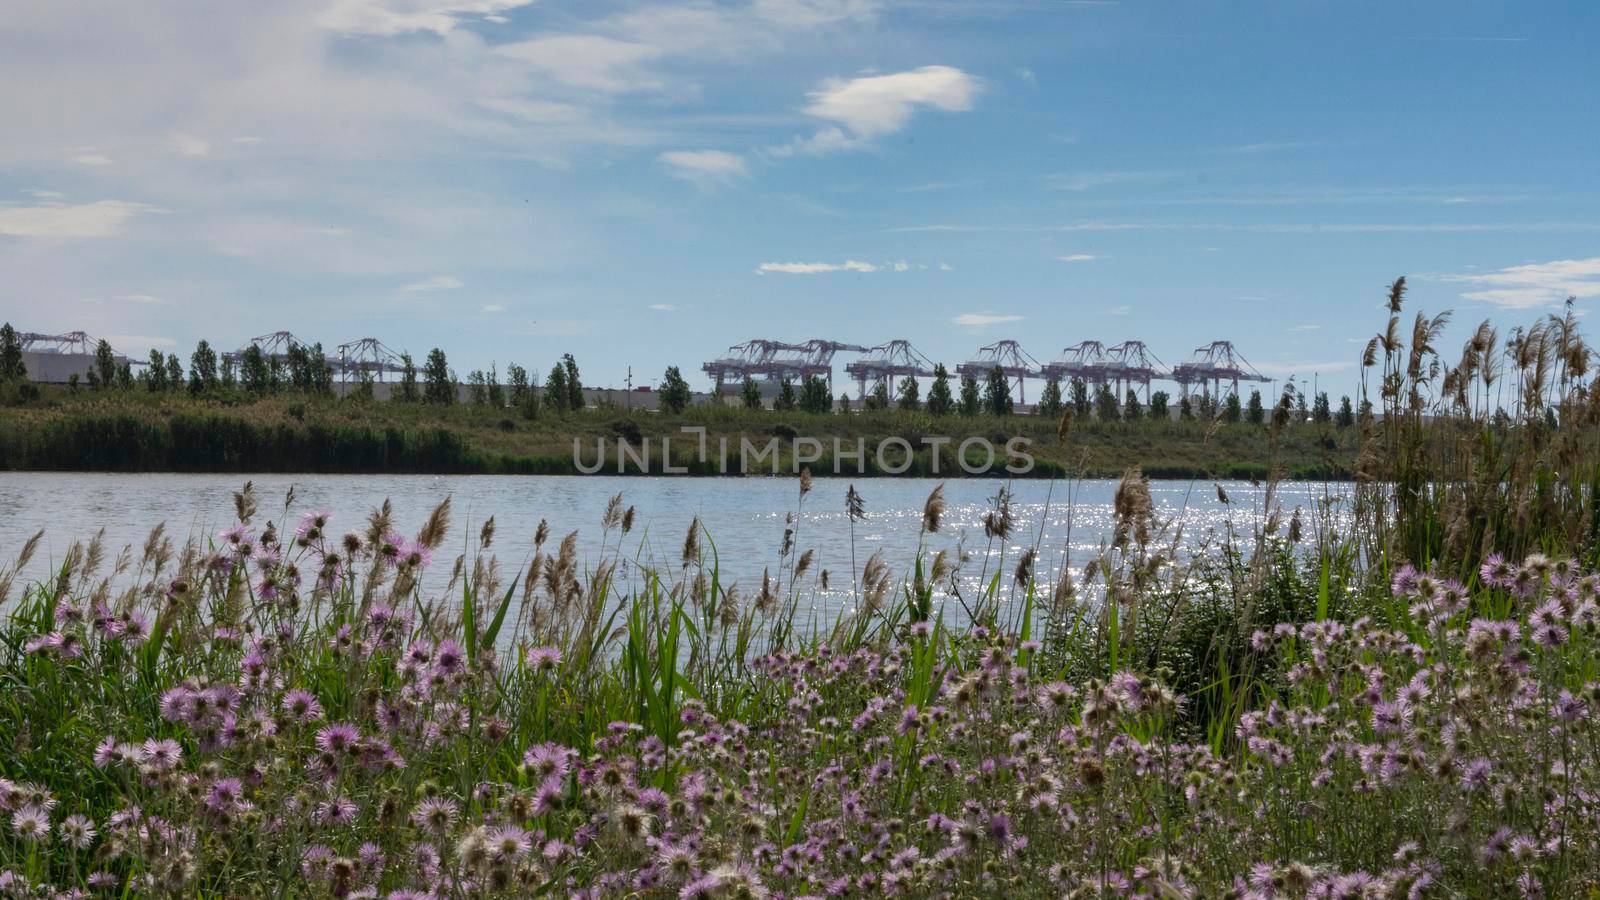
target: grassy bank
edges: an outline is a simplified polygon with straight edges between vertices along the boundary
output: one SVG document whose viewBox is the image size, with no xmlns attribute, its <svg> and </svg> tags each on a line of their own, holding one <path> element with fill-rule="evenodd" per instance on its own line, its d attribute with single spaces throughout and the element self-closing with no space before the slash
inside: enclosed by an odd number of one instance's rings
<svg viewBox="0 0 1600 900">
<path fill-rule="evenodd" d="M 829 415 L 694 406 L 677 415 L 603 408 L 526 418 L 513 411 L 485 407 L 356 402 L 290 397 L 231 403 L 166 394 L 49 392 L 27 405 L 0 407 L 0 469 L 229 472 L 574 473 L 574 441 L 585 465 L 595 464 L 603 441 L 607 472 L 617 472 L 618 443 L 630 446 L 622 471 L 638 474 L 642 445 L 649 444 L 648 470 L 661 474 L 671 465 L 700 476 L 720 472 L 718 447 L 726 442 L 730 471 L 740 472 L 740 450 L 748 441 L 750 473 L 772 472 L 774 458 L 759 455 L 775 439 L 777 471 L 793 475 L 797 438 L 816 438 L 822 457 L 807 464 L 816 472 L 832 472 L 835 440 L 848 455 L 861 441 L 865 459 L 841 458 L 842 473 L 874 475 L 905 467 L 904 475 L 963 476 L 956 447 L 969 437 L 986 438 L 1002 455 L 1007 441 L 1021 436 L 1037 465 L 1022 477 L 1055 477 L 1068 472 L 1115 478 L 1133 464 L 1155 477 L 1263 478 L 1273 460 L 1292 478 L 1349 478 L 1359 450 L 1359 429 L 1309 422 L 1282 430 L 1275 443 L 1268 426 L 1246 423 L 1073 421 L 1064 441 L 1057 421 L 1025 416 L 940 417 L 892 410 Z M 879 460 L 878 444 L 898 438 L 914 450 L 908 465 L 900 445 L 891 444 Z M 698 459 L 699 435 L 682 432 L 682 427 L 705 428 L 708 454 Z M 969 468 L 980 468 L 987 458 L 976 445 L 968 451 Z M 947 437 L 937 459 L 926 441 Z M 1005 475 L 1003 454 L 993 465 L 993 474 Z M 663 457 L 663 440 L 670 443 L 671 463 Z"/>
</svg>

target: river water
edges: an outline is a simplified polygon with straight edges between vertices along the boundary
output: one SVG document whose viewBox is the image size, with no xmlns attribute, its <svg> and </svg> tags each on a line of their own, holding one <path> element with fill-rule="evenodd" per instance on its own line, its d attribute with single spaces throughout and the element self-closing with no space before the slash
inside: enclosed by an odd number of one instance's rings
<svg viewBox="0 0 1600 900">
<path fill-rule="evenodd" d="M 800 509 L 796 547 L 816 550 L 813 574 L 828 568 L 832 587 L 824 603 L 843 603 L 849 600 L 852 538 L 844 497 L 851 483 L 863 497 L 867 516 L 855 524 L 853 543 L 857 568 L 879 548 L 897 578 L 913 560 L 925 500 L 943 482 L 948 509 L 940 532 L 927 538 L 930 550 L 961 548 L 973 555 L 962 571 L 975 580 L 988 554 L 997 561 L 1002 548 L 985 540 L 981 519 L 1003 481 L 979 479 L 818 478 L 801 507 L 796 478 L 690 478 L 686 477 L 263 475 L 252 477 L 258 499 L 257 527 L 272 519 L 291 528 L 307 510 L 333 509 L 332 534 L 363 529 L 367 514 L 388 498 L 401 532 L 413 535 L 439 501 L 452 497 L 452 533 L 427 574 L 425 587 L 443 588 L 453 560 L 491 515 L 497 522 L 493 551 L 513 573 L 528 558 L 538 521 L 549 520 L 553 544 L 576 529 L 581 559 L 592 565 L 603 541 L 600 520 L 609 499 L 618 493 L 637 510 L 634 529 L 620 544 L 625 557 L 675 566 L 690 522 L 698 516 L 717 549 L 724 581 L 737 580 L 749 593 L 757 588 L 765 567 L 776 572 L 788 514 Z M 0 473 L 0 570 L 9 566 L 25 540 L 42 527 L 45 540 L 19 583 L 46 577 L 74 541 L 86 541 L 104 527 L 109 560 L 127 543 L 139 548 L 152 527 L 162 521 L 176 542 L 190 536 L 208 539 L 233 523 L 233 495 L 247 475 Z M 1040 577 L 1055 575 L 1064 562 L 1079 569 L 1110 539 L 1116 481 L 1054 482 L 1028 479 L 1010 483 L 1017 528 L 1005 550 L 1007 566 L 1037 540 Z M 1222 482 L 1232 502 L 1224 506 L 1211 482 L 1153 481 L 1150 490 L 1159 516 L 1181 524 L 1185 542 L 1191 545 L 1230 526 L 1248 535 L 1264 519 L 1264 489 L 1245 482 Z M 1342 492 L 1344 486 L 1302 482 L 1279 484 L 1275 499 L 1284 516 Z M 294 487 L 294 507 L 284 516 L 283 496 Z M 618 537 L 613 530 L 607 547 L 614 552 Z"/>
</svg>

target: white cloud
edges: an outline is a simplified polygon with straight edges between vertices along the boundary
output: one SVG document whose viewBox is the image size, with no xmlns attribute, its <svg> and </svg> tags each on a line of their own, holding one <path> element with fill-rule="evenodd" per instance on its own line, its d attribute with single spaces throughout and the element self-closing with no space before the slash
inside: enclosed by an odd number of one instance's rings
<svg viewBox="0 0 1600 900">
<path fill-rule="evenodd" d="M 738 154 L 717 150 L 676 150 L 661 153 L 658 158 L 668 169 L 673 176 L 693 182 L 703 187 L 730 183 L 748 175 L 745 159 Z"/>
<path fill-rule="evenodd" d="M 115 299 L 127 302 L 145 305 L 171 305 L 170 301 L 163 298 L 148 294 L 142 293 L 131 293 L 116 296 Z"/>
<path fill-rule="evenodd" d="M 1079 253 L 1059 256 L 1058 255 L 1057 259 L 1064 262 L 1071 263 L 1095 261 L 1098 257 L 1092 254 Z"/>
<path fill-rule="evenodd" d="M 826 81 L 821 88 L 808 94 L 809 102 L 803 112 L 838 124 L 820 130 L 808 138 L 796 138 L 790 143 L 770 150 L 779 157 L 802 153 L 818 155 L 859 147 L 874 139 L 899 131 L 907 125 L 919 109 L 930 108 L 948 112 L 969 111 L 982 86 L 979 80 L 954 67 L 935 65 L 898 73 Z"/>
<path fill-rule="evenodd" d="M 57 200 L 62 199 L 67 195 L 58 191 L 34 189 L 29 189 L 22 192 L 41 200 Z"/>
<path fill-rule="evenodd" d="M 953 271 L 954 267 L 946 262 L 941 261 L 939 264 L 939 269 L 942 271 Z"/>
<path fill-rule="evenodd" d="M 1286 329 L 1291 332 L 1302 333 L 1311 332 L 1319 330 L 1324 326 L 1317 324 L 1300 324 Z"/>
<path fill-rule="evenodd" d="M 405 285 L 400 290 L 405 293 L 425 293 L 459 289 L 464 286 L 463 282 L 454 277 L 445 275 L 432 277 L 423 281 Z"/>
<path fill-rule="evenodd" d="M 43 238 L 73 238 L 106 237 L 118 233 L 126 222 L 137 214 L 163 211 L 156 207 L 145 204 L 113 200 L 105 200 L 76 205 L 50 204 L 28 207 L 0 207 L 0 235 Z"/>
<path fill-rule="evenodd" d="M 208 155 L 210 148 L 210 142 L 195 137 L 183 135 L 175 135 L 171 141 L 173 148 L 179 153 L 185 156 L 200 157 Z"/>
<path fill-rule="evenodd" d="M 1063 173 L 1047 175 L 1044 182 L 1048 189 L 1081 192 L 1109 185 L 1151 183 L 1166 181 L 1175 177 L 1174 173 L 1165 171 L 1107 171 L 1099 172 Z"/>
<path fill-rule="evenodd" d="M 112 165 L 113 161 L 110 157 L 103 154 L 95 152 L 86 152 L 77 154 L 73 157 L 73 161 L 81 165 L 93 167 L 100 167 Z"/>
<path fill-rule="evenodd" d="M 673 312 L 677 310 L 677 308 L 674 304 L 661 303 L 651 304 L 649 308 L 653 310 L 664 312 Z"/>
<path fill-rule="evenodd" d="M 497 22 L 507 21 L 500 13 L 531 4 L 534 0 L 338 0 L 317 20 L 321 26 L 333 31 L 389 37 L 412 32 L 428 31 L 443 35 L 452 31 L 464 17 L 478 16 Z"/>
<path fill-rule="evenodd" d="M 651 44 L 595 35 L 570 34 L 545 36 L 498 47 L 497 53 L 518 60 L 562 83 L 574 87 L 608 93 L 617 93 L 659 89 L 663 82 L 641 65 L 661 57 L 665 51 Z"/>
<path fill-rule="evenodd" d="M 1507 309 L 1523 309 L 1561 304 L 1568 296 L 1581 298 L 1600 296 L 1600 256 L 1576 260 L 1562 260 L 1509 267 L 1492 273 L 1451 276 L 1445 276 L 1443 280 L 1483 285 L 1486 289 L 1464 292 L 1462 298 L 1487 302 Z"/>
<path fill-rule="evenodd" d="M 492 314 L 504 312 L 506 308 L 503 304 L 495 303 L 487 304 L 481 307 L 481 312 Z"/>
<path fill-rule="evenodd" d="M 1010 314 L 975 313 L 963 313 L 952 318 L 951 322 L 956 325 L 966 327 L 985 327 L 993 325 L 1022 321 L 1025 317 L 1020 315 Z"/>
<path fill-rule="evenodd" d="M 841 123 L 858 137 L 873 138 L 898 131 L 908 123 L 919 107 L 929 107 L 949 112 L 969 111 L 980 88 L 978 80 L 954 67 L 935 65 L 895 74 L 828 81 L 821 90 L 810 93 L 810 103 L 805 110 L 809 115 Z"/>
<path fill-rule="evenodd" d="M 847 260 L 841 263 L 814 262 L 810 263 L 798 262 L 764 262 L 756 269 L 759 274 L 775 273 L 790 274 L 813 274 L 831 272 L 848 271 L 862 273 L 870 273 L 880 271 L 882 267 L 872 263 L 855 260 Z"/>
<path fill-rule="evenodd" d="M 1130 315 L 1132 311 L 1132 306 L 1125 304 L 1108 307 L 1103 313 L 1112 316 L 1125 316 Z"/>
<path fill-rule="evenodd" d="M 867 20 L 873 18 L 881 4 L 878 0 L 756 0 L 750 9 L 754 14 L 775 24 L 793 27 L 813 28 L 831 25 L 848 20 Z"/>
</svg>

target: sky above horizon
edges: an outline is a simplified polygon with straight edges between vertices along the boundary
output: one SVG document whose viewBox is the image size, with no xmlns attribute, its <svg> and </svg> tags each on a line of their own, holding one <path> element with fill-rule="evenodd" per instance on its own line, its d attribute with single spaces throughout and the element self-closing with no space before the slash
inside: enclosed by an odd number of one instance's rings
<svg viewBox="0 0 1600 900">
<path fill-rule="evenodd" d="M 1525 325 L 1575 295 L 1580 315 L 1600 296 L 1599 5 L 1555 3 L 1149 3 L 1130 0 L 774 0 L 560 3 L 553 0 L 288 0 L 266 4 L 11 2 L 0 31 L 0 317 L 29 332 L 88 331 L 136 358 L 154 348 L 186 357 L 199 337 L 227 350 L 280 328 L 328 346 L 370 335 L 418 357 L 440 345 L 458 372 L 516 361 L 539 375 L 570 351 L 591 385 L 653 384 L 674 363 L 702 390 L 700 363 L 751 337 L 874 344 L 905 337 L 928 357 L 954 365 L 981 345 L 1013 337 L 1042 362 L 1078 341 L 1142 339 L 1169 366 L 1210 340 L 1230 339 L 1262 373 L 1352 391 L 1362 345 L 1382 326 L 1385 285 L 1408 275 L 1408 311 L 1454 309 L 1447 360 L 1479 320 Z"/>
</svg>

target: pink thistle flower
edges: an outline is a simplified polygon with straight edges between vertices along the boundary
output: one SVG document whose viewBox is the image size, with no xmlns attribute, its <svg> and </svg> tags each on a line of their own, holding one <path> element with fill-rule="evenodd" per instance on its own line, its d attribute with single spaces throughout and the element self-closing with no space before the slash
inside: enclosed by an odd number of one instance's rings
<svg viewBox="0 0 1600 900">
<path fill-rule="evenodd" d="M 334 723 L 321 728 L 315 736 L 316 747 L 323 752 L 334 755 L 344 755 L 355 752 L 360 739 L 360 732 L 355 726 L 347 723 Z"/>
</svg>

